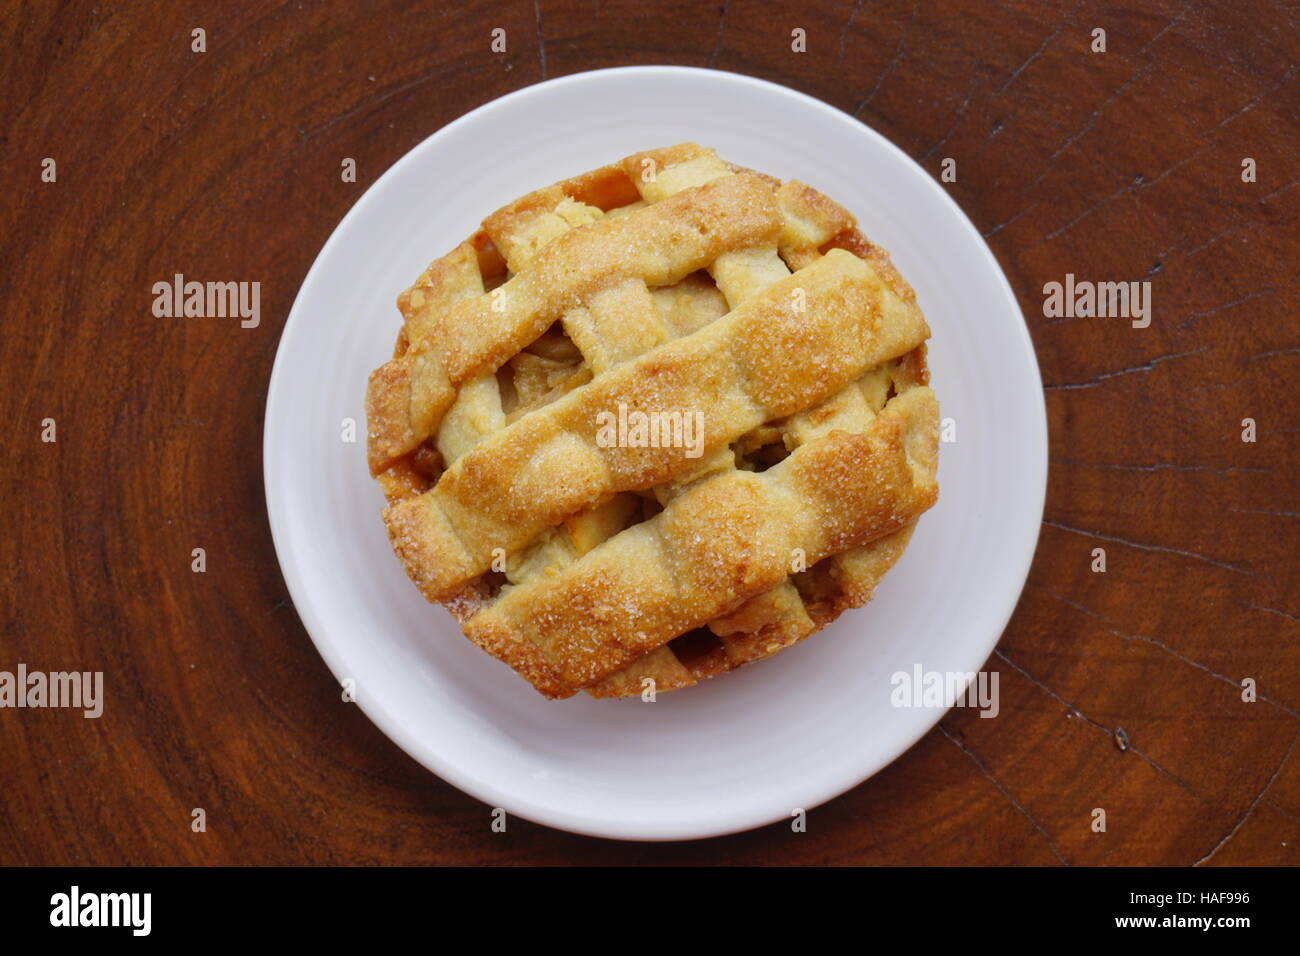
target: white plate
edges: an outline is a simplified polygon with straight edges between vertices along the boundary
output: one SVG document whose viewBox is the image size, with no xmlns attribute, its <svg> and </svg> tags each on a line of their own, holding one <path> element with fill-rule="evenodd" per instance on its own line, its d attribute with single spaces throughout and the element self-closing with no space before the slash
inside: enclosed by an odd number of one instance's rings
<svg viewBox="0 0 1300 956">
<path fill-rule="evenodd" d="M 1046 422 L 1038 368 L 1014 295 L 982 238 L 936 180 L 880 135 L 820 101 L 776 85 L 729 73 L 673 67 L 633 67 L 568 76 L 522 90 L 477 109 L 429 137 L 385 173 L 354 206 L 325 245 L 304 282 L 283 332 L 269 390 L 264 439 L 266 495 L 276 549 L 296 610 L 336 678 L 356 680 L 359 706 L 392 740 L 433 772 L 495 808 L 565 830 L 624 839 L 681 839 L 723 834 L 778 821 L 831 799 L 886 766 L 934 726 L 943 710 L 892 707 L 890 678 L 896 671 L 977 671 L 994 648 L 1021 591 L 1037 539 L 1046 484 Z M 929 356 L 942 416 L 956 420 L 956 442 L 941 445 L 940 498 L 869 605 L 773 659 L 644 704 L 640 701 L 544 700 L 508 668 L 468 643 L 446 611 L 423 601 L 390 550 L 380 515 L 382 497 L 365 469 L 363 395 L 368 373 L 388 359 L 400 319 L 393 300 L 432 260 L 472 233 L 484 215 L 525 192 L 640 150 L 688 140 L 714 147 L 729 161 L 815 186 L 856 213 L 865 234 L 886 248 L 915 289 L 933 332 Z M 357 443 L 341 441 L 341 422 L 357 422 Z"/>
</svg>

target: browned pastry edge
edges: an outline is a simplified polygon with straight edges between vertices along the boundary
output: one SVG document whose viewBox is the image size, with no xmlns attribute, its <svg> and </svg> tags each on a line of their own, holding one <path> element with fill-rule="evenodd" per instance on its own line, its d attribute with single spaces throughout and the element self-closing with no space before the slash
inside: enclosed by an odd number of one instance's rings
<svg viewBox="0 0 1300 956">
<path fill-rule="evenodd" d="M 808 623 L 794 631 L 776 626 L 733 636 L 724 649 L 706 632 L 688 631 L 654 651 L 634 657 L 626 666 L 580 685 L 595 697 L 610 697 L 640 693 L 640 673 L 655 656 L 674 652 L 683 676 L 680 683 L 660 679 L 657 690 L 670 690 L 736 667 L 803 639 L 837 618 L 844 610 L 867 603 L 878 580 L 902 553 L 914 527 L 916 515 L 933 501 L 932 497 L 898 527 L 878 539 L 865 566 L 843 570 L 829 557 L 799 584 Z M 409 322 L 417 311 L 420 293 L 435 295 L 450 273 L 472 264 L 489 289 L 508 275 L 505 260 L 489 235 L 489 229 L 508 229 L 512 220 L 550 208 L 566 197 L 607 211 L 636 201 L 639 196 L 631 174 L 644 156 L 671 165 L 683 146 L 643 153 L 523 196 L 484 219 L 484 226 L 449 254 L 434 261 L 411 287 L 398 297 L 398 308 Z M 809 185 L 785 182 L 732 165 L 732 170 L 758 177 L 777 190 L 784 208 L 815 223 L 831 237 L 814 248 L 799 250 L 784 244 L 781 254 L 795 270 L 833 249 L 842 249 L 868 262 L 902 301 L 914 303 L 914 293 L 895 268 L 886 252 L 863 237 L 850 213 Z M 492 602 L 492 588 L 483 578 L 468 581 L 443 601 L 474 640 L 523 672 L 515 637 L 508 638 L 509 647 L 491 648 L 492 639 L 474 636 L 471 620 Z M 372 454 L 371 463 L 389 501 L 400 501 L 423 493 L 433 485 L 429 470 L 418 461 L 423 448 L 387 461 Z M 922 343 L 905 358 L 917 385 L 929 382 Z M 405 324 L 397 339 L 393 357 L 401 359 L 411 347 Z M 534 684 L 549 696 L 567 696 L 579 687 L 552 685 L 549 692 L 535 679 Z M 371 401 L 376 394 L 383 396 L 384 387 L 372 388 L 367 404 L 368 417 L 373 419 Z M 385 369 L 375 372 L 381 383 Z"/>
</svg>

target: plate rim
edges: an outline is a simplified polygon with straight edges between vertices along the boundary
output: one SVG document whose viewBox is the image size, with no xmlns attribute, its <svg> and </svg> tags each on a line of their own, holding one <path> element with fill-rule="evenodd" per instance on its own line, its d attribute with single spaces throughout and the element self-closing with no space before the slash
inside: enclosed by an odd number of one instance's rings
<svg viewBox="0 0 1300 956">
<path fill-rule="evenodd" d="M 998 645 L 1022 595 L 1040 538 L 1048 478 L 1048 425 L 1041 373 L 1027 322 L 1009 280 L 988 243 L 958 203 L 916 160 L 872 127 L 835 106 L 788 86 L 745 74 L 706 68 L 670 65 L 632 65 L 584 71 L 531 84 L 488 101 L 432 132 L 390 165 L 349 208 L 320 249 L 299 286 L 278 338 L 263 417 L 263 480 L 266 511 L 277 560 L 295 610 L 307 634 L 337 682 L 346 671 L 343 649 L 332 640 L 310 597 L 312 593 L 289 545 L 284 513 L 287 507 L 275 486 L 272 463 L 275 459 L 270 427 L 274 412 L 284 400 L 284 383 L 293 337 L 307 329 L 303 296 L 347 226 L 380 192 L 383 184 L 438 141 L 483 112 L 563 86 L 588 83 L 610 74 L 653 76 L 677 75 L 709 82 L 731 82 L 754 88 L 763 94 L 785 96 L 804 106 L 848 121 L 921 173 L 931 192 L 948 205 L 971 236 L 999 282 L 1002 293 L 1021 321 L 1016 326 L 1021 355 L 1037 385 L 1032 441 L 1036 466 L 1033 471 L 1035 534 L 1019 544 L 1018 552 L 1009 563 L 1022 583 L 1002 599 L 1001 625 L 993 632 L 975 666 L 962 672 L 981 670 Z M 530 802 L 527 796 L 506 793 L 492 783 L 466 773 L 431 748 L 374 695 L 364 695 L 356 701 L 365 715 L 390 741 L 427 770 L 476 799 L 535 823 L 587 836 L 637 842 L 655 842 L 705 839 L 738 833 L 779 822 L 787 813 L 752 812 L 724 826 L 602 820 L 595 822 Z M 808 811 L 830 801 L 878 774 L 928 735 L 949 710 L 934 708 L 932 719 L 881 753 L 888 754 L 866 770 L 856 768 L 821 786 L 802 808 Z"/>
</svg>

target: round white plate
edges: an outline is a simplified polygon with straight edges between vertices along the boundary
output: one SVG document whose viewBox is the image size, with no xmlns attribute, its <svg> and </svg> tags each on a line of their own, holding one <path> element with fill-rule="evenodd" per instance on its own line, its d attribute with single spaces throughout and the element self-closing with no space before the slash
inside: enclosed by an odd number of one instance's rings
<svg viewBox="0 0 1300 956">
<path fill-rule="evenodd" d="M 844 113 L 790 89 L 735 74 L 677 67 L 631 67 L 569 76 L 521 90 L 477 109 L 429 137 L 385 173 L 354 206 L 325 245 L 304 282 L 283 332 L 269 390 L 264 439 L 266 496 L 277 553 L 295 608 L 336 678 L 355 680 L 358 705 L 394 742 L 436 774 L 495 808 L 565 830 L 624 839 L 682 839 L 724 834 L 790 818 L 840 794 L 886 766 L 934 726 L 943 710 L 891 707 L 891 675 L 900 671 L 976 672 L 993 650 L 1021 592 L 1038 536 L 1046 483 L 1046 421 L 1038 368 L 1015 298 L 987 245 L 942 187 L 900 150 Z M 929 358 L 943 417 L 955 420 L 956 442 L 941 444 L 940 497 L 872 601 L 794 649 L 655 701 L 545 700 L 503 664 L 469 644 L 445 609 L 424 602 L 391 551 L 380 515 L 383 500 L 365 465 L 363 397 L 368 373 L 388 359 L 400 321 L 394 299 L 429 263 L 473 232 L 484 215 L 526 192 L 635 152 L 688 140 L 714 147 L 727 161 L 814 185 L 855 213 L 865 234 L 888 249 L 917 295 L 933 331 Z M 341 440 L 346 419 L 356 422 L 356 442 Z"/>
</svg>

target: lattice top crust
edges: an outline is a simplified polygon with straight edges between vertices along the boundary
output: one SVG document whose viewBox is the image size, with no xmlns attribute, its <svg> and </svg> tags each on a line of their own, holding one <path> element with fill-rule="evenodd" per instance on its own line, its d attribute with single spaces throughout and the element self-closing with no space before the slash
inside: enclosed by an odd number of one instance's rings
<svg viewBox="0 0 1300 956">
<path fill-rule="evenodd" d="M 397 301 L 404 321 L 393 359 L 372 374 L 367 395 L 369 465 L 391 503 L 383 514 L 395 551 L 421 592 L 453 611 L 469 639 L 510 665 L 547 696 L 620 696 L 681 688 L 789 646 L 870 597 L 877 581 L 901 554 L 919 515 L 937 498 L 938 411 L 923 356 L 929 330 L 909 288 L 881 250 L 862 238 L 850 213 L 803 182 L 782 181 L 723 162 L 713 151 L 688 143 L 638 154 L 527 195 L 489 216 L 475 235 L 432 264 Z"/>
</svg>

